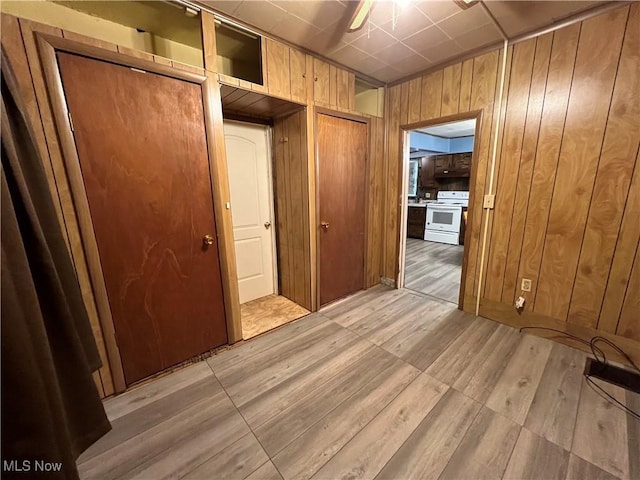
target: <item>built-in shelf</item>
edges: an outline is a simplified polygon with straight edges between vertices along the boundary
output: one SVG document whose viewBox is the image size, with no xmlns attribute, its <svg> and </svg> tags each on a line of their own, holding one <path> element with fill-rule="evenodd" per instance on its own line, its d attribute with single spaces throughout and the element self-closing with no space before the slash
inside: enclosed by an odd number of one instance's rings
<svg viewBox="0 0 640 480">
<path fill-rule="evenodd" d="M 355 82 L 355 110 L 359 112 L 375 116 L 382 117 L 383 115 L 384 97 L 384 88 L 375 86 L 368 83 L 361 79 L 356 77 Z"/>
<path fill-rule="evenodd" d="M 256 84 L 263 85 L 262 40 L 261 36 L 224 22 L 216 21 L 216 34 L 217 66 L 220 73 Z"/>
<path fill-rule="evenodd" d="M 198 11 L 175 3 L 154 1 L 132 1 L 106 2 L 88 1 L 2 2 L 2 11 L 19 17 L 28 19 L 91 38 L 108 42 L 117 45 L 122 50 L 130 54 L 126 49 L 147 53 L 197 67 L 203 67 L 203 51 L 200 15 Z"/>
</svg>

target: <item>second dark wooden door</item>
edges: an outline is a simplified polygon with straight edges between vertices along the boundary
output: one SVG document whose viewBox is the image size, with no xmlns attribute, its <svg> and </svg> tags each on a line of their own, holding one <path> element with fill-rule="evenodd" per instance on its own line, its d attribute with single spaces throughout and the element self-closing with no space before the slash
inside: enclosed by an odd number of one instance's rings
<svg viewBox="0 0 640 480">
<path fill-rule="evenodd" d="M 318 164 L 319 214 L 320 228 L 319 237 L 320 305 L 325 304 L 360 290 L 364 287 L 365 206 L 366 190 L 367 124 L 322 114 L 318 118 Z"/>
<path fill-rule="evenodd" d="M 59 53 L 58 58 L 65 94 L 72 119 L 76 144 L 117 340 L 127 385 L 227 342 L 226 325 L 209 168 L 201 89 L 199 85 L 71 54 Z M 204 235 L 210 235 L 215 242 L 207 247 L 203 241 Z"/>
</svg>

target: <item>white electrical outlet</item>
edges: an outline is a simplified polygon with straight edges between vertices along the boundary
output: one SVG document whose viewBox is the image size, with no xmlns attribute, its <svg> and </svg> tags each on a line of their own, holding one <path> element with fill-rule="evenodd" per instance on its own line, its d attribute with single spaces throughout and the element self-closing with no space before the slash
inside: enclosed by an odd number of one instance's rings
<svg viewBox="0 0 640 480">
<path fill-rule="evenodd" d="M 525 292 L 530 292 L 532 287 L 532 281 L 529 279 L 523 278 L 521 282 L 521 290 Z"/>
<path fill-rule="evenodd" d="M 485 196 L 484 194 L 483 207 L 486 209 L 492 209 L 494 208 L 495 200 L 495 195 L 493 194 L 486 194 Z"/>
</svg>

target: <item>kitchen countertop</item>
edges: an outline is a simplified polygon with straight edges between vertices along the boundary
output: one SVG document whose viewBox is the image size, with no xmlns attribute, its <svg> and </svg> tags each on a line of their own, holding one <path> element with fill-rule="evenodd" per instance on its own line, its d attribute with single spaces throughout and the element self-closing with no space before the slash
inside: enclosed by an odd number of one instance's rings
<svg viewBox="0 0 640 480">
<path fill-rule="evenodd" d="M 408 207 L 418 207 L 422 208 L 426 207 L 429 203 L 437 203 L 437 201 L 435 200 L 427 200 L 426 202 L 418 203 L 414 203 L 410 202 L 408 203 Z"/>
</svg>

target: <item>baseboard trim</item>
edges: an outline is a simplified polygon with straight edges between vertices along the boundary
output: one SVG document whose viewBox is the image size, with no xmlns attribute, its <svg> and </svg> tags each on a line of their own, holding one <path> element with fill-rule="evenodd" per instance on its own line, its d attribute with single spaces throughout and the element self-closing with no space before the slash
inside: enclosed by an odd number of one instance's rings
<svg viewBox="0 0 640 480">
<path fill-rule="evenodd" d="M 395 280 L 392 279 L 387 277 L 381 277 L 381 283 L 390 287 L 395 288 L 396 288 L 396 284 Z"/>
</svg>

